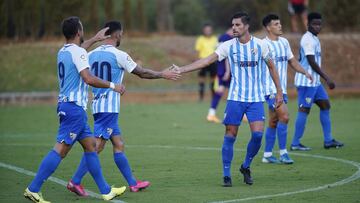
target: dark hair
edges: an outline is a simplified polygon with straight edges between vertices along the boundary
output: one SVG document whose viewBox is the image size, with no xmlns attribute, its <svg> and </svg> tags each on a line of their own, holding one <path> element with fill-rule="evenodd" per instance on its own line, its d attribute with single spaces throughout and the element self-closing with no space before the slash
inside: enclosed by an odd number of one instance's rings
<svg viewBox="0 0 360 203">
<path fill-rule="evenodd" d="M 237 18 L 241 18 L 242 23 L 244 24 L 248 24 L 250 23 L 250 19 L 249 15 L 245 12 L 241 12 L 243 11 L 239 12 L 238 12 L 233 15 L 231 19 L 232 20 Z"/>
<path fill-rule="evenodd" d="M 109 21 L 105 24 L 104 29 L 105 27 L 109 27 L 109 28 L 105 33 L 105 35 L 110 35 L 116 31 L 120 31 L 122 30 L 122 26 L 120 22 L 118 21 Z"/>
<path fill-rule="evenodd" d="M 75 16 L 72 16 L 67 18 L 62 21 L 62 29 L 63 35 L 64 35 L 66 39 L 71 39 L 75 37 L 79 30 L 80 30 L 81 32 L 82 28 L 79 17 Z"/>
<path fill-rule="evenodd" d="M 268 26 L 272 20 L 279 20 L 279 16 L 278 16 L 275 14 L 269 14 L 267 15 L 263 18 L 262 23 L 264 27 Z"/>
<path fill-rule="evenodd" d="M 307 19 L 308 17 L 308 23 L 309 23 L 314 19 L 322 19 L 322 17 L 320 13 L 316 12 L 311 12 L 310 14 L 309 12 Z"/>
<path fill-rule="evenodd" d="M 212 24 L 208 22 L 207 22 L 203 24 L 203 28 L 208 27 L 208 26 L 212 27 Z"/>
</svg>

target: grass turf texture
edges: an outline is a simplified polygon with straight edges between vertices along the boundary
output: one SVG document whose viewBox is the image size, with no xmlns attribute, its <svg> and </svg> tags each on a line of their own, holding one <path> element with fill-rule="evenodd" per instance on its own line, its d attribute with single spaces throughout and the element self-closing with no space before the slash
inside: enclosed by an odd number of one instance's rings
<svg viewBox="0 0 360 203">
<path fill-rule="evenodd" d="M 250 136 L 247 124 L 242 125 L 239 131 L 235 149 L 240 150 L 235 152 L 232 166 L 233 188 L 221 188 L 222 178 L 221 155 L 220 151 L 224 132 L 224 126 L 205 122 L 208 103 L 173 103 L 171 104 L 123 104 L 121 112 L 120 123 L 127 147 L 126 152 L 135 176 L 152 182 L 151 187 L 140 193 L 133 193 L 127 192 L 118 199 L 128 202 L 204 202 L 237 199 L 302 190 L 336 182 L 352 175 L 357 170 L 353 166 L 334 161 L 291 155 L 295 161 L 295 165 L 271 165 L 261 163 L 262 148 L 252 165 L 254 185 L 248 186 L 244 184 L 238 170 L 241 163 L 244 158 L 246 146 Z M 4 106 L 0 107 L 0 122 L 1 162 L 17 166 L 36 172 L 41 161 L 54 144 L 58 123 L 56 115 L 56 107 L 51 105 L 35 106 L 22 107 Z M 328 150 L 323 149 L 321 125 L 318 119 L 318 108 L 313 108 L 308 120 L 303 143 L 314 149 L 303 154 L 314 154 L 350 160 L 360 162 L 359 150 L 360 142 L 358 138 L 360 114 L 358 104 L 360 100 L 356 99 L 347 100 L 332 100 L 332 113 L 333 133 L 338 140 L 345 142 L 345 148 Z M 315 202 L 358 202 L 359 198 L 360 179 L 344 185 L 319 191 L 255 201 L 260 202 L 302 202 L 306 201 Z M 33 178 L 4 168 L 0 168 L 1 177 L 0 186 L 0 202 L 30 202 L 22 196 L 23 191 Z M 45 199 L 55 202 L 102 202 L 94 198 L 80 198 L 69 192 L 62 186 L 47 180 L 42 189 Z M 106 148 L 100 156 L 103 171 L 108 182 L 118 186 L 126 184 L 113 161 L 111 144 L 109 142 Z M 53 176 L 66 181 L 72 176 L 80 160 L 82 150 L 80 145 L 76 144 L 68 155 L 63 161 Z M 296 106 L 292 99 L 289 105 L 291 115 L 288 144 L 293 136 L 296 111 Z M 86 188 L 98 193 L 95 184 L 88 173 L 83 182 Z M 219 116 L 225 107 L 223 103 L 219 109 Z M 203 147 L 208 150 L 201 150 L 187 147 Z M 92 117 L 89 115 L 89 123 L 92 124 Z"/>
</svg>

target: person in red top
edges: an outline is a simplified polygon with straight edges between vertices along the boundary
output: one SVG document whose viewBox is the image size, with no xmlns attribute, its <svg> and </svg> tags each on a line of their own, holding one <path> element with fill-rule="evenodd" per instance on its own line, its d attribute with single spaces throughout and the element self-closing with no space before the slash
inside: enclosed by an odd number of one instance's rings
<svg viewBox="0 0 360 203">
<path fill-rule="evenodd" d="M 303 24 L 303 25 L 301 29 L 304 32 L 307 26 L 307 9 L 309 1 L 307 0 L 289 0 L 288 3 L 288 10 L 291 17 L 291 30 L 296 33 L 299 32 L 298 25 L 298 19 L 299 17 Z"/>
</svg>

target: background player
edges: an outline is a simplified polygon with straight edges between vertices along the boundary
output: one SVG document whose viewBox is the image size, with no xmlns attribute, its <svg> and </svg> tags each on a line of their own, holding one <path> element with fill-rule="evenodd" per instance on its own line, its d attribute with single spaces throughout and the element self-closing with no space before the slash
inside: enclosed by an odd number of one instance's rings
<svg viewBox="0 0 360 203">
<path fill-rule="evenodd" d="M 298 25 L 298 21 L 300 18 L 301 24 L 301 31 L 303 32 L 307 25 L 307 9 L 309 2 L 308 0 L 288 0 L 288 11 L 290 15 L 291 23 L 291 30 L 296 33 L 299 32 Z"/>
<path fill-rule="evenodd" d="M 240 172 L 243 174 L 245 183 L 250 185 L 253 184 L 250 169 L 250 165 L 253 159 L 260 149 L 264 125 L 264 121 L 265 117 L 263 105 L 264 100 L 262 79 L 262 69 L 264 61 L 268 66 L 277 90 L 276 99 L 276 108 L 281 105 L 283 98 L 278 74 L 270 56 L 268 48 L 263 41 L 250 35 L 249 32 L 249 24 L 250 18 L 246 12 L 238 12 L 232 18 L 232 26 L 234 38 L 223 43 L 209 56 L 203 59 L 198 60 L 191 64 L 181 67 L 181 72 L 185 73 L 203 68 L 217 60 L 229 59 L 231 71 L 231 82 L 228 97 L 227 105 L 225 111 L 225 117 L 223 122 L 225 126 L 225 134 L 222 149 L 223 171 L 224 181 L 223 183 L 225 187 L 231 187 L 232 185 L 230 170 L 233 156 L 233 147 L 241 120 L 245 113 L 249 121 L 251 132 L 251 138 L 247 147 L 247 151 L 245 159 L 240 168 Z"/>
<path fill-rule="evenodd" d="M 110 187 L 103 177 L 99 160 L 95 147 L 95 140 L 87 123 L 87 118 L 86 109 L 88 96 L 87 91 L 88 85 L 101 88 L 111 88 L 115 91 L 122 94 L 125 90 L 121 84 L 114 85 L 114 83 L 102 80 L 92 75 L 89 70 L 88 57 L 86 50 L 79 47 L 83 40 L 83 27 L 78 17 L 69 17 L 62 22 L 62 31 L 66 39 L 66 44 L 62 47 L 58 53 L 57 64 L 58 64 L 59 94 L 57 112 L 59 116 L 60 122 L 57 138 L 57 142 L 54 147 L 43 160 L 39 168 L 35 177 L 25 191 L 24 196 L 35 202 L 40 202 L 44 203 L 49 202 L 44 200 L 39 192 L 42 185 L 47 179 L 56 169 L 62 160 L 70 150 L 73 144 L 78 140 L 84 149 L 84 156 L 86 160 L 86 164 L 100 191 L 104 200 L 111 200 L 116 196 L 121 195 L 127 187 L 115 188 Z M 85 43 L 90 46 L 92 43 Z M 98 41 L 96 38 L 93 42 Z"/>
<path fill-rule="evenodd" d="M 267 34 L 263 41 L 268 45 L 271 55 L 279 74 L 281 86 L 283 92 L 284 104 L 277 108 L 275 108 L 275 99 L 276 89 L 267 68 L 265 68 L 265 82 L 264 86 L 265 90 L 265 97 L 269 110 L 269 123 L 265 135 L 265 145 L 264 156 L 262 160 L 265 163 L 279 163 L 276 157 L 272 155 L 272 152 L 276 138 L 276 131 L 277 133 L 280 155 L 280 163 L 292 164 L 293 160 L 289 156 L 286 149 L 287 134 L 289 115 L 287 105 L 287 68 L 288 64 L 297 72 L 303 74 L 312 81 L 312 76 L 303 69 L 295 58 L 291 50 L 288 40 L 280 36 L 282 35 L 282 26 L 279 17 L 274 14 L 269 14 L 263 18 L 263 22 L 262 22 Z"/>
<path fill-rule="evenodd" d="M 127 181 L 131 191 L 136 192 L 149 186 L 151 182 L 136 180 L 133 175 L 129 164 L 127 158 L 124 153 L 124 142 L 121 136 L 121 131 L 118 124 L 118 118 L 120 102 L 120 95 L 109 88 L 93 88 L 94 98 L 92 102 L 92 110 L 94 118 L 94 132 L 96 138 L 98 154 L 102 151 L 105 145 L 106 141 L 110 139 L 113 145 L 114 159 L 115 163 L 122 174 Z M 142 78 L 151 79 L 157 79 L 162 78 L 172 80 L 176 80 L 181 76 L 174 70 L 165 70 L 161 72 L 143 68 L 135 63 L 130 56 L 126 53 L 117 49 L 121 41 L 123 33 L 121 23 L 117 21 L 110 21 L 104 25 L 109 28 L 105 34 L 112 36 L 105 40 L 102 45 L 89 53 L 89 58 L 91 69 L 93 74 L 111 82 L 117 83 L 121 83 L 124 75 L 125 71 L 132 73 Z M 77 170 L 73 177 L 69 182 L 67 188 L 71 191 L 81 196 L 86 196 L 88 195 L 84 189 L 80 184 L 83 177 L 88 172 L 85 157 L 83 157 Z"/>
<path fill-rule="evenodd" d="M 300 63 L 312 76 L 314 78 L 314 82 L 312 82 L 302 74 L 296 73 L 295 78 L 295 86 L 297 87 L 298 95 L 298 111 L 294 136 L 292 141 L 291 150 L 299 150 L 306 151 L 311 149 L 299 143 L 304 133 L 307 117 L 314 102 L 320 109 L 320 119 L 322 127 L 324 139 L 324 149 L 342 147 L 344 144 L 333 139 L 331 132 L 330 109 L 330 103 L 329 98 L 325 89 L 321 83 L 320 78 L 321 77 L 325 80 L 330 89 L 335 89 L 335 84 L 325 72 L 321 68 L 321 45 L 318 37 L 317 36 L 321 30 L 322 22 L 322 17 L 320 13 L 313 12 L 308 15 L 308 30 L 302 37 L 300 43 Z"/>
<path fill-rule="evenodd" d="M 217 37 L 213 35 L 213 29 L 211 25 L 212 24 L 204 24 L 203 29 L 202 28 L 203 35 L 199 36 L 196 41 L 195 45 L 195 49 L 198 53 L 199 60 L 200 59 L 208 57 L 211 53 L 213 53 L 217 45 L 218 41 L 217 42 Z M 200 70 L 198 74 L 199 80 L 199 101 L 203 101 L 204 97 L 205 88 L 206 74 L 208 73 L 210 77 L 210 84 L 209 86 L 211 91 L 211 95 L 215 94 L 214 93 L 214 79 L 216 75 L 217 68 L 216 63 L 211 63 L 213 64 L 208 64 L 208 66 L 203 69 Z"/>
</svg>

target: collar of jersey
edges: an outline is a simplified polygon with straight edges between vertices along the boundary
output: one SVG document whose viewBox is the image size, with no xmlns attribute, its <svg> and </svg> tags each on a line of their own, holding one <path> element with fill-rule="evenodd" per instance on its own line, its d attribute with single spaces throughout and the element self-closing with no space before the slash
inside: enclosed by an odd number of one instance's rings
<svg viewBox="0 0 360 203">
<path fill-rule="evenodd" d="M 241 43 L 239 39 L 239 38 L 236 37 L 236 41 L 241 45 L 245 45 L 249 43 L 253 40 L 253 36 L 251 34 L 250 39 L 249 41 L 245 43 Z"/>
</svg>

